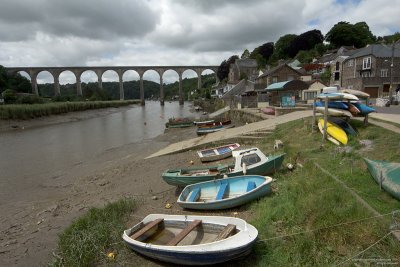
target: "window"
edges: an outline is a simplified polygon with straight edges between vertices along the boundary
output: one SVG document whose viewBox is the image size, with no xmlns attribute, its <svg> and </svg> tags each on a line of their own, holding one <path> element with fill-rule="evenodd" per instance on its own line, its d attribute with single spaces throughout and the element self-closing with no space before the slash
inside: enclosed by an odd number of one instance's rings
<svg viewBox="0 0 400 267">
<path fill-rule="evenodd" d="M 338 62 L 336 62 L 335 70 L 338 71 L 339 71 L 340 65 L 340 63 Z"/>
<path fill-rule="evenodd" d="M 337 81 L 340 79 L 340 72 L 335 72 L 334 75 L 334 80 Z"/>
<path fill-rule="evenodd" d="M 294 80 L 294 76 L 290 75 L 288 75 L 288 81 L 290 81 Z"/>
<path fill-rule="evenodd" d="M 247 165 L 245 166 L 250 166 L 257 163 L 261 161 L 261 158 L 256 154 L 249 154 L 251 155 L 246 155 L 242 157 L 241 161 L 241 165 L 242 167 L 244 162 Z"/>
<path fill-rule="evenodd" d="M 363 58 L 363 69 L 371 69 L 371 57 L 366 57 L 368 58 Z"/>
<path fill-rule="evenodd" d="M 388 77 L 388 69 L 381 69 L 381 77 Z"/>
<path fill-rule="evenodd" d="M 352 59 L 350 59 L 347 64 L 348 67 L 352 67 L 354 63 L 354 60 Z"/>
<path fill-rule="evenodd" d="M 361 77 L 365 77 L 363 78 L 367 77 L 371 77 L 371 73 L 369 72 L 363 72 L 361 75 Z"/>
<path fill-rule="evenodd" d="M 278 81 L 278 77 L 277 76 L 273 76 L 272 79 L 272 83 L 277 83 Z"/>
</svg>

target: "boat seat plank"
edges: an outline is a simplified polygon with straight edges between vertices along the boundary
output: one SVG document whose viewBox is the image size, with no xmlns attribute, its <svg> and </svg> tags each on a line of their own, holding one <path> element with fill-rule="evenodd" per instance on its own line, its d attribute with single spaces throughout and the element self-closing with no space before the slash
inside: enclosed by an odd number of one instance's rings
<svg viewBox="0 0 400 267">
<path fill-rule="evenodd" d="M 151 222 L 150 222 L 147 224 L 142 228 L 138 231 L 132 234 L 130 237 L 135 240 L 147 232 L 154 227 L 159 225 L 164 219 L 162 218 L 160 218 L 155 220 Z"/>
<path fill-rule="evenodd" d="M 256 183 L 253 181 L 249 181 L 247 184 L 247 188 L 246 192 L 248 192 L 256 188 Z"/>
<path fill-rule="evenodd" d="M 222 200 L 226 190 L 228 186 L 228 183 L 221 183 L 220 188 L 219 186 L 219 190 L 215 199 L 218 200 Z"/>
<path fill-rule="evenodd" d="M 175 246 L 183 239 L 196 227 L 203 221 L 200 220 L 195 220 L 188 224 L 186 228 L 185 228 L 179 233 L 169 242 L 168 242 L 167 246 Z"/>
<path fill-rule="evenodd" d="M 216 241 L 222 240 L 228 237 L 233 234 L 236 229 L 236 225 L 230 224 L 228 224 L 218 235 L 215 240 Z"/>
<path fill-rule="evenodd" d="M 199 199 L 200 193 L 200 188 L 195 188 L 191 193 L 187 200 L 189 202 L 195 202 Z"/>
</svg>

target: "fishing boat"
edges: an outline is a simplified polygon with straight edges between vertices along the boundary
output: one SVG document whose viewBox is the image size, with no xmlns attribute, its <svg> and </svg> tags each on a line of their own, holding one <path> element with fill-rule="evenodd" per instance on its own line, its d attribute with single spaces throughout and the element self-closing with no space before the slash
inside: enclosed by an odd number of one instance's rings
<svg viewBox="0 0 400 267">
<path fill-rule="evenodd" d="M 214 120 L 207 120 L 205 121 L 194 121 L 193 123 L 197 126 L 207 125 L 208 124 L 213 123 L 216 121 Z"/>
<path fill-rule="evenodd" d="M 328 117 L 328 122 L 329 122 L 343 129 L 348 135 L 352 135 L 354 136 L 358 134 L 358 133 L 357 129 L 352 126 L 346 121 L 342 119 L 335 117 L 330 117 L 329 119 Z"/>
<path fill-rule="evenodd" d="M 187 118 L 170 118 L 168 122 L 166 124 L 166 128 L 180 128 L 189 127 L 193 126 L 193 121 Z"/>
<path fill-rule="evenodd" d="M 144 218 L 141 222 L 123 232 L 123 239 L 131 249 L 145 256 L 169 263 L 184 265 L 208 265 L 220 263 L 240 258 L 249 254 L 258 236 L 258 232 L 255 227 L 243 220 L 235 217 L 211 216 L 150 214 Z"/>
<path fill-rule="evenodd" d="M 235 150 L 231 152 L 234 159 L 234 164 L 226 164 L 214 166 L 198 166 L 186 168 L 168 169 L 162 175 L 162 177 L 167 184 L 178 186 L 184 186 L 196 183 L 227 177 L 237 176 L 246 174 L 249 175 L 265 175 L 270 174 L 279 169 L 282 164 L 285 154 L 282 154 L 268 157 L 262 153 L 257 147 L 253 148 L 241 150 Z"/>
<path fill-rule="evenodd" d="M 377 183 L 386 191 L 394 197 L 400 201 L 400 163 L 395 162 L 391 162 L 376 160 L 371 160 L 364 157 L 364 160 L 372 176 Z"/>
<path fill-rule="evenodd" d="M 219 160 L 232 156 L 232 151 L 236 149 L 241 146 L 237 143 L 232 143 L 234 144 L 230 144 L 213 148 L 209 149 L 205 149 L 200 151 L 197 151 L 198 156 L 199 156 L 201 161 L 203 162 L 207 162 Z"/>
<path fill-rule="evenodd" d="M 267 176 L 251 175 L 247 175 L 243 176 L 239 176 L 210 181 L 189 185 L 184 188 L 179 197 L 177 202 L 181 207 L 189 209 L 210 210 L 214 210 L 232 208 L 260 198 L 270 193 L 271 189 L 272 178 Z"/>
</svg>

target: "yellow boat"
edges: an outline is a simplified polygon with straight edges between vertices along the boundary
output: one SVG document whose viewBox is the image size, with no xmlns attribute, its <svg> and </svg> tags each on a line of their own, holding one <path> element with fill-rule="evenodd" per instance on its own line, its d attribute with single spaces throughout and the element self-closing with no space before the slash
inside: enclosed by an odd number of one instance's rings
<svg viewBox="0 0 400 267">
<path fill-rule="evenodd" d="M 341 143 L 345 145 L 347 144 L 348 140 L 347 134 L 346 134 L 344 130 L 328 122 L 327 125 L 327 133 L 332 137 Z M 321 126 L 322 130 L 324 127 L 324 119 L 319 119 L 318 122 Z"/>
</svg>

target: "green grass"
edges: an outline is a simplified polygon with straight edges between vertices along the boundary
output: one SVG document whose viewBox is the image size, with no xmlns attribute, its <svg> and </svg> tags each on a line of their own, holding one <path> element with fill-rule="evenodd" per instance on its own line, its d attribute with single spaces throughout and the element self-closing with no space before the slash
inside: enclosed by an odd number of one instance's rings
<svg viewBox="0 0 400 267">
<path fill-rule="evenodd" d="M 307 119 L 280 125 L 272 136 L 267 136 L 261 145 L 265 151 L 270 151 L 274 139 L 281 139 L 285 145 L 284 149 L 287 154 L 286 162 L 294 163 L 296 159 L 305 167 L 296 169 L 292 172 L 282 171 L 273 176 L 278 180 L 275 184 L 277 191 L 273 196 L 264 198 L 251 206 L 255 214 L 252 221 L 259 231 L 261 240 L 270 239 L 256 244 L 254 265 L 261 266 L 324 266 L 337 264 L 355 255 L 376 241 L 389 232 L 390 216 L 334 227 L 329 227 L 337 224 L 354 221 L 374 216 L 369 210 L 362 205 L 336 181 L 314 166 L 315 161 L 342 181 L 365 200 L 372 207 L 383 214 L 400 209 L 399 201 L 391 197 L 385 192 L 380 191 L 379 187 L 370 176 L 362 159 L 364 157 L 394 161 L 400 159 L 400 135 L 391 132 L 372 125 L 364 126 L 357 121 L 351 122 L 357 125 L 361 133 L 348 144 L 355 149 L 348 154 L 338 152 L 333 144 L 327 143 L 325 147 L 320 148 L 321 140 L 321 134 L 317 132 L 311 133 L 310 126 Z M 400 263 L 400 243 L 390 236 L 369 250 L 357 257 L 364 259 L 380 257 L 394 260 Z M 359 151 L 363 147 L 357 143 L 362 139 L 369 139 L 373 141 L 373 151 Z M 286 237 L 285 236 L 300 232 L 304 233 Z"/>
<path fill-rule="evenodd" d="M 140 102 L 136 100 L 127 100 L 125 101 L 97 101 L 75 102 L 58 102 L 39 104 L 18 104 L 0 105 L 0 119 L 19 119 L 23 120 L 46 116 L 77 111 L 82 111 L 92 109 L 96 109 L 114 107 L 124 106 L 132 104 L 136 104 Z"/>
<path fill-rule="evenodd" d="M 53 261 L 49 266 L 93 266 L 101 264 L 107 264 L 107 253 L 112 252 L 127 250 L 121 239 L 122 232 L 125 228 L 125 223 L 129 215 L 133 210 L 135 206 L 135 202 L 130 199 L 123 199 L 114 203 L 110 203 L 103 208 L 92 208 L 83 216 L 72 223 L 59 237 L 58 248 Z"/>
<path fill-rule="evenodd" d="M 360 131 L 359 136 L 350 139 L 349 145 L 354 149 L 351 153 L 338 152 L 337 147 L 329 142 L 321 148 L 321 134 L 316 131 L 312 134 L 310 124 L 311 118 L 279 125 L 276 130 L 256 145 L 267 154 L 274 153 L 273 146 L 275 138 L 283 141 L 286 154 L 285 163 L 301 163 L 303 167 L 298 167 L 293 171 L 289 171 L 284 168 L 272 176 L 276 179 L 273 186 L 276 193 L 238 209 L 239 213 L 246 212 L 252 215 L 249 221 L 259 230 L 259 240 L 256 244 L 252 253 L 246 258 L 227 263 L 226 266 L 334 266 L 358 254 L 389 232 L 390 216 L 359 221 L 374 215 L 340 184 L 315 166 L 315 162 L 334 175 L 360 196 L 372 207 L 383 214 L 400 209 L 399 201 L 379 189 L 367 170 L 362 158 L 366 157 L 397 162 L 400 157 L 400 135 L 372 125 L 364 126 L 360 121 L 351 121 Z M 59 254 L 62 260 L 58 259 L 53 265 L 76 266 L 100 265 L 107 266 L 138 266 L 151 265 L 152 262 L 134 253 L 122 243 L 121 234 L 132 204 L 114 213 L 114 203 L 103 209 L 94 209 L 77 221 L 60 236 L 59 247 Z M 365 260 L 377 258 L 387 259 L 400 263 L 400 244 L 391 235 L 355 258 Z M 365 151 L 358 142 L 363 139 L 373 140 L 372 151 Z M 104 254 L 110 251 L 118 251 L 116 260 L 109 262 Z M 365 266 L 365 262 L 349 260 L 344 266 Z"/>
</svg>

